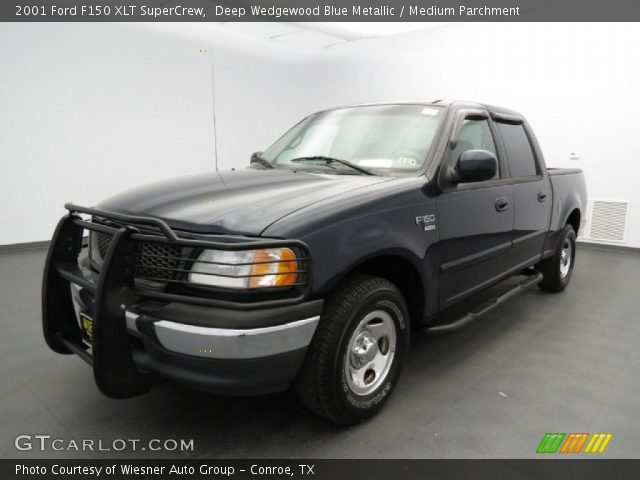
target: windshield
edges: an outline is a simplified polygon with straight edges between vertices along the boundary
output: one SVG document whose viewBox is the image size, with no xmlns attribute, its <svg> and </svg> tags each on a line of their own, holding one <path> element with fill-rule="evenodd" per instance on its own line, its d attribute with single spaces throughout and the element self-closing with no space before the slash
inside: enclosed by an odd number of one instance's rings
<svg viewBox="0 0 640 480">
<path fill-rule="evenodd" d="M 422 105 L 376 105 L 346 108 L 322 112 L 309 116 L 289 131 L 261 155 L 276 167 L 301 168 L 301 166 L 317 165 L 325 167 L 329 170 L 340 170 L 342 174 L 348 167 L 337 162 L 327 162 L 327 158 L 342 160 L 377 174 L 394 174 L 411 173 L 421 169 L 425 162 L 433 141 L 442 113 L 442 108 Z M 350 173 L 359 173 L 351 169 Z"/>
</svg>

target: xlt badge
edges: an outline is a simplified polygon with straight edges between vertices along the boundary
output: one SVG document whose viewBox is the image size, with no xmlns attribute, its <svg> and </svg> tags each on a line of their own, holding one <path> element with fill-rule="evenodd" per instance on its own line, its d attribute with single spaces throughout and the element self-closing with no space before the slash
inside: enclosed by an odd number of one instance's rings
<svg viewBox="0 0 640 480">
<path fill-rule="evenodd" d="M 428 215 L 416 216 L 415 221 L 416 225 L 421 225 L 424 227 L 424 231 L 435 230 L 435 214 L 426 214 Z"/>
</svg>

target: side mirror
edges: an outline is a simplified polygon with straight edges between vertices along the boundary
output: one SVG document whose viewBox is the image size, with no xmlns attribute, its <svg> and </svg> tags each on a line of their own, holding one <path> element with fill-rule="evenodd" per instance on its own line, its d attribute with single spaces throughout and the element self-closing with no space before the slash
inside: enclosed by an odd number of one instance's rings
<svg viewBox="0 0 640 480">
<path fill-rule="evenodd" d="M 497 171 L 498 165 L 496 156 L 491 152 L 484 150 L 467 150 L 462 153 L 459 158 L 455 167 L 455 178 L 459 183 L 470 182 L 478 182 L 488 180 L 494 177 Z"/>
<path fill-rule="evenodd" d="M 258 151 L 253 153 L 250 158 L 250 162 L 251 164 L 255 163 L 260 162 L 260 158 L 263 152 L 262 151 Z"/>
</svg>

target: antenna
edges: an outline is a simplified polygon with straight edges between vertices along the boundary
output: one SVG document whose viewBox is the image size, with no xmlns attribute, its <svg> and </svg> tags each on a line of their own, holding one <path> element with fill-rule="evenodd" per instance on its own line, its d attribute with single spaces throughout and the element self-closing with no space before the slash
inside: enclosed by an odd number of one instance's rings
<svg viewBox="0 0 640 480">
<path fill-rule="evenodd" d="M 212 96 L 213 125 L 214 152 L 214 168 L 217 173 L 218 170 L 218 162 L 217 139 L 217 134 L 216 111 L 215 88 L 215 72 L 214 65 L 211 65 L 211 74 Z"/>
</svg>

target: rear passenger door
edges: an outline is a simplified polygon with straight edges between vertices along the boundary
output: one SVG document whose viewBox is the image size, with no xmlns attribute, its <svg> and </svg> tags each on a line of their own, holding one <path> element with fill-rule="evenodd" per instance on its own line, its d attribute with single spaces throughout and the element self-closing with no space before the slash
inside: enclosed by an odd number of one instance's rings
<svg viewBox="0 0 640 480">
<path fill-rule="evenodd" d="M 546 236 L 549 228 L 552 204 L 552 196 L 548 178 L 535 148 L 532 133 L 522 119 L 495 117 L 495 123 L 501 139 L 509 170 L 509 175 L 513 184 L 514 206 L 514 225 L 512 241 L 512 249 L 509 262 L 509 270 L 515 270 L 532 265 L 541 259 Z"/>
</svg>

